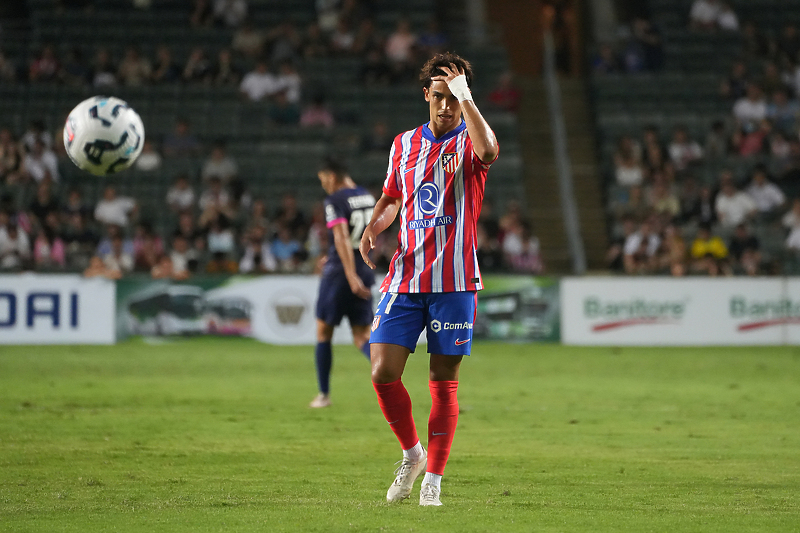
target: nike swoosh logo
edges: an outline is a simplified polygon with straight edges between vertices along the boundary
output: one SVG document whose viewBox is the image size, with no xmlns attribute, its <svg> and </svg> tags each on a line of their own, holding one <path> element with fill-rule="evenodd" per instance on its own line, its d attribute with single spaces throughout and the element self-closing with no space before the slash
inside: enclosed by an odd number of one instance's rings
<svg viewBox="0 0 800 533">
<path fill-rule="evenodd" d="M 468 340 L 470 339 L 462 340 L 464 341 L 456 339 L 458 340 L 455 341 L 455 345 L 458 346 L 462 345 L 470 341 Z"/>
<path fill-rule="evenodd" d="M 392 422 L 388 422 L 389 425 L 395 424 L 395 423 L 399 421 L 399 420 L 399 419 Z"/>
<path fill-rule="evenodd" d="M 447 433 L 446 432 L 442 433 L 432 432 L 432 436 L 436 436 L 447 435 Z"/>
</svg>

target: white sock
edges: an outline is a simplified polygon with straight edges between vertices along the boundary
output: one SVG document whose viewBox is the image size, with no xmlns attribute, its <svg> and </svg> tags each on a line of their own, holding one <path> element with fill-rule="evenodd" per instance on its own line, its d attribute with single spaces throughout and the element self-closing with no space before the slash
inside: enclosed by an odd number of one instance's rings
<svg viewBox="0 0 800 533">
<path fill-rule="evenodd" d="M 403 454 L 404 458 L 408 459 L 413 462 L 419 461 L 423 456 L 424 450 L 419 440 L 411 449 L 407 450 L 403 450 Z"/>
<path fill-rule="evenodd" d="M 440 489 L 442 476 L 440 475 L 429 472 L 426 473 L 422 482 L 422 485 L 429 484 L 438 489 Z"/>
</svg>

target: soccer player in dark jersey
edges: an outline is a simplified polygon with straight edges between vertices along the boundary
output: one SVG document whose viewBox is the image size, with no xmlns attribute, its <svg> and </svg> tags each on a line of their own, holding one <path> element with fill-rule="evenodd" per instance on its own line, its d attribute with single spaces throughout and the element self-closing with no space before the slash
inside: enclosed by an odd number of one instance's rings
<svg viewBox="0 0 800 533">
<path fill-rule="evenodd" d="M 310 407 L 319 408 L 330 406 L 330 375 L 332 364 L 332 351 L 331 342 L 334 328 L 345 315 L 349 318 L 354 344 L 369 358 L 369 326 L 373 318 L 372 300 L 370 288 L 374 282 L 374 273 L 362 260 L 356 261 L 354 250 L 358 248 L 363 229 L 370 220 L 375 203 L 374 197 L 365 189 L 356 185 L 348 174 L 345 166 L 334 158 L 327 158 L 318 173 L 322 187 L 328 194 L 324 204 L 330 244 L 320 283 L 316 309 L 317 323 L 317 341 L 315 356 L 319 393 L 311 402 Z"/>
<path fill-rule="evenodd" d="M 399 501 L 409 496 L 415 479 L 425 471 L 420 494 L 420 506 L 440 506 L 440 483 L 449 454 L 458 416 L 457 388 L 461 361 L 470 351 L 478 290 L 483 288 L 477 260 L 477 222 L 481 208 L 488 169 L 498 156 L 499 150 L 495 135 L 473 102 L 469 87 L 473 81 L 470 63 L 455 54 L 436 54 L 423 66 L 420 76 L 430 116 L 430 122 L 397 136 L 391 149 L 383 193 L 363 234 L 360 249 L 364 262 L 374 267 L 368 256 L 378 234 L 388 228 L 399 213 L 401 223 L 397 249 L 381 289 L 383 293 L 372 327 L 371 345 L 372 379 L 380 408 L 403 448 L 403 460 L 387 493 L 387 501 Z M 411 401 L 401 379 L 408 357 L 414 351 L 422 329 L 427 331 L 430 366 L 429 382 L 432 404 L 428 425 L 428 452 L 423 448 L 417 434 L 412 414 Z"/>
</svg>

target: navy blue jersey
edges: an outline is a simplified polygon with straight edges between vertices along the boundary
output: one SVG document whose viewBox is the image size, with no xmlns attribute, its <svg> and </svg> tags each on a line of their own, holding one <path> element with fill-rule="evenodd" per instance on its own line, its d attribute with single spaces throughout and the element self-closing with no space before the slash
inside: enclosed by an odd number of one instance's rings
<svg viewBox="0 0 800 533">
<path fill-rule="evenodd" d="M 334 225 L 347 222 L 349 231 L 351 244 L 353 248 L 357 272 L 364 278 L 365 271 L 371 271 L 360 257 L 358 250 L 363 231 L 371 219 L 375 203 L 374 197 L 365 189 L 361 187 L 341 189 L 330 195 L 324 200 L 327 227 L 329 228 L 329 247 L 327 261 L 324 271 L 325 275 L 331 274 L 335 271 L 343 272 L 343 267 L 336 249 L 332 229 Z"/>
</svg>

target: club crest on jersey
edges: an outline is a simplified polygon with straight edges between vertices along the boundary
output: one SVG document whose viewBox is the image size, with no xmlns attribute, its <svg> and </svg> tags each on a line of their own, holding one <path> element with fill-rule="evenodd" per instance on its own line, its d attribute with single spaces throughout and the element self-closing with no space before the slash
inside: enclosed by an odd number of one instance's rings
<svg viewBox="0 0 800 533">
<path fill-rule="evenodd" d="M 446 173 L 453 174 L 457 169 L 459 164 L 459 160 L 458 153 L 444 153 L 441 157 L 441 161 L 442 167 Z"/>
<path fill-rule="evenodd" d="M 380 315 L 376 315 L 373 320 L 371 329 L 373 333 L 374 332 L 375 332 L 379 326 L 381 316 Z"/>
</svg>

